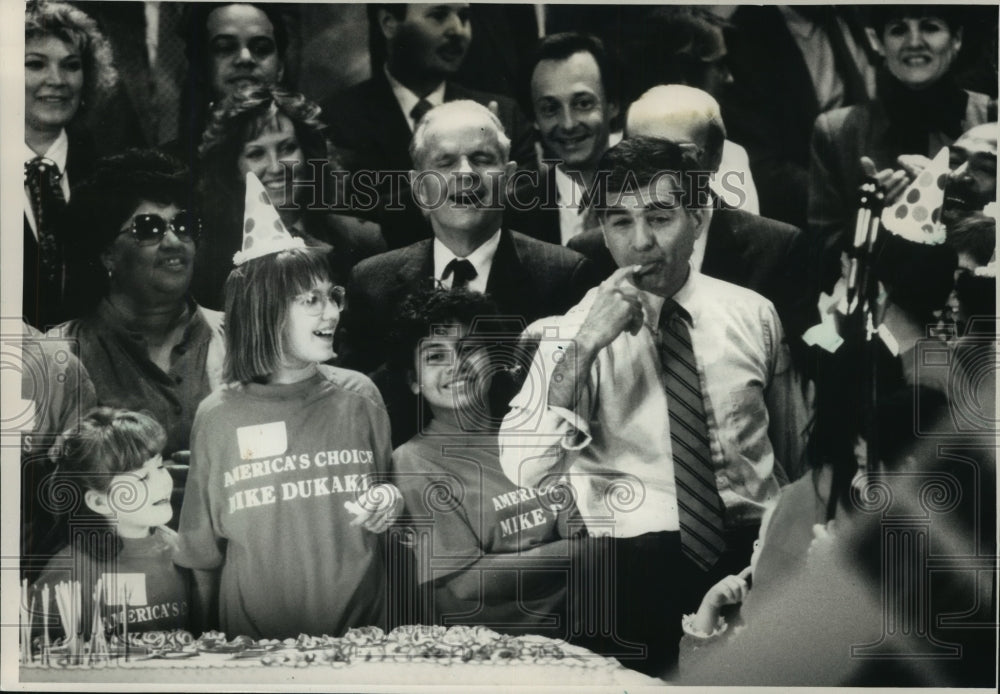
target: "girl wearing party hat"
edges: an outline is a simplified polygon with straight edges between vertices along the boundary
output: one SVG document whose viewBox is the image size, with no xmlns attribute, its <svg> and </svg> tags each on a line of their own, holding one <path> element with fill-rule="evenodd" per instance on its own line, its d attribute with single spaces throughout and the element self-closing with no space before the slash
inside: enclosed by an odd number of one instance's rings
<svg viewBox="0 0 1000 694">
<path fill-rule="evenodd" d="M 393 522 L 402 505 L 398 489 L 382 482 L 389 469 L 391 450 L 387 412 L 375 385 L 362 374 L 323 364 L 334 357 L 333 338 L 343 306 L 343 290 L 331 283 L 324 248 L 310 247 L 287 233 L 257 177 L 248 173 L 243 243 L 225 287 L 227 357 L 224 371 L 229 384 L 202 401 L 193 426 L 191 467 L 180 522 L 180 545 L 174 561 L 195 570 L 197 605 L 203 628 L 219 627 L 231 637 L 288 638 L 302 633 L 340 635 L 353 626 L 385 626 L 386 585 L 380 534 Z"/>
</svg>

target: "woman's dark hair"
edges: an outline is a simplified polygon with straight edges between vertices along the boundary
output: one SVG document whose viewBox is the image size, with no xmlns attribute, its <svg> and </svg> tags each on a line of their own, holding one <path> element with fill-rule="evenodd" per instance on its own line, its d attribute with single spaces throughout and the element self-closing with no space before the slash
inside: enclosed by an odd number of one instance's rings
<svg viewBox="0 0 1000 694">
<path fill-rule="evenodd" d="M 263 382 L 279 368 L 285 350 L 284 335 L 290 306 L 295 297 L 314 288 L 318 282 L 329 280 L 330 272 L 326 256 L 330 249 L 326 245 L 288 250 L 250 260 L 232 270 L 225 283 L 225 325 L 226 352 L 224 364 L 225 381 L 242 383 Z"/>
<path fill-rule="evenodd" d="M 107 517 L 96 513 L 85 502 L 86 491 L 92 490 L 107 494 L 123 506 L 133 500 L 136 492 L 131 486 L 112 487 L 113 477 L 141 468 L 146 461 L 162 453 L 166 438 L 165 430 L 155 419 L 144 413 L 108 407 L 100 407 L 91 410 L 83 417 L 79 425 L 64 433 L 61 449 L 57 456 L 57 464 L 50 483 L 43 491 L 64 513 L 67 523 L 67 529 L 78 521 L 92 521 L 86 525 L 105 529 L 99 542 L 85 542 L 81 548 L 99 558 L 114 557 L 121 543 L 112 540 L 117 538 Z"/>
<path fill-rule="evenodd" d="M 139 205 L 145 201 L 163 205 L 175 205 L 179 208 L 197 212 L 197 203 L 188 169 L 177 160 L 154 149 L 129 149 L 122 153 L 98 160 L 90 176 L 75 189 L 69 205 L 69 211 L 74 229 L 68 240 L 70 299 L 74 314 L 86 313 L 108 290 L 107 274 L 101 262 L 101 255 L 116 239 L 122 227 Z"/>
<path fill-rule="evenodd" d="M 301 94 L 275 86 L 250 85 L 239 90 L 222 101 L 212 110 L 199 148 L 200 168 L 199 190 L 203 200 L 225 207 L 226 200 L 242 207 L 245 184 L 238 172 L 238 158 L 247 142 L 256 138 L 281 115 L 291 120 L 300 147 L 307 161 L 330 161 L 333 153 L 323 133 L 325 125 L 320 121 L 321 108 Z"/>
<path fill-rule="evenodd" d="M 966 14 L 962 7 L 951 5 L 892 4 L 880 4 L 871 6 L 868 10 L 869 20 L 877 35 L 881 39 L 886 26 L 890 21 L 907 18 L 936 17 L 945 22 L 952 33 L 964 27 L 966 19 Z"/>
<path fill-rule="evenodd" d="M 80 53 L 83 63 L 83 73 L 84 81 L 79 112 L 105 98 L 111 91 L 117 82 L 118 77 L 110 44 L 101 32 L 96 21 L 81 10 L 67 3 L 42 0 L 34 0 L 27 4 L 25 18 L 25 41 L 53 36 L 75 47 Z"/>
<path fill-rule="evenodd" d="M 85 247 L 98 254 L 109 246 L 119 234 L 121 228 L 141 202 L 148 201 L 164 205 L 173 204 L 185 209 L 193 210 L 195 201 L 188 169 L 179 161 L 154 149 L 129 149 L 123 153 L 99 159 L 90 176 L 75 189 L 71 200 L 72 218 L 78 226 L 77 236 L 85 240 Z"/>
</svg>

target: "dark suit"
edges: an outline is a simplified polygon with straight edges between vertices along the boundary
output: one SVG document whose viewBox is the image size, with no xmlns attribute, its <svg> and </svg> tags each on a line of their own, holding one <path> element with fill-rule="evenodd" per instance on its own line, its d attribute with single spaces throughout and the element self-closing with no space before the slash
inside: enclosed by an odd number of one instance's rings
<svg viewBox="0 0 1000 694">
<path fill-rule="evenodd" d="M 23 293 L 22 310 L 25 321 L 41 330 L 77 316 L 87 298 L 81 291 L 89 288 L 75 284 L 82 279 L 83 262 L 86 256 L 94 256 L 101 249 L 80 249 L 73 243 L 74 239 L 66 218 L 52 221 L 53 232 L 62 252 L 64 281 L 51 285 L 41 277 L 41 259 L 38 239 L 29 224 L 27 216 L 23 214 L 23 258 L 22 271 Z M 96 158 L 93 141 L 87 134 L 71 129 L 66 131 L 69 143 L 67 154 L 65 173 L 69 178 L 71 190 L 80 184 L 92 171 Z"/>
<path fill-rule="evenodd" d="M 517 318 L 504 327 L 502 333 L 514 341 L 523 326 L 541 317 L 565 313 L 598 281 L 591 264 L 579 254 L 561 247 L 544 243 L 505 229 L 493 259 L 486 291 L 498 305 L 501 315 Z M 405 248 L 391 251 L 366 259 L 355 266 L 347 290 L 347 309 L 343 322 L 344 345 L 340 351 L 345 366 L 370 373 L 386 360 L 388 339 L 395 310 L 409 294 L 432 281 L 434 273 L 432 239 L 426 239 Z M 416 431 L 415 401 L 398 374 L 388 374 L 383 370 L 374 377 L 389 407 L 395 445 L 403 443 Z M 504 397 L 494 398 L 495 404 Z"/>
<path fill-rule="evenodd" d="M 337 148 L 343 164 L 348 171 L 407 172 L 413 167 L 408 151 L 412 136 L 407 117 L 403 113 L 380 66 L 371 78 L 324 102 L 322 120 L 328 124 L 327 136 Z M 400 248 L 431 235 L 430 227 L 412 199 L 405 176 L 400 176 L 398 190 L 390 190 L 389 182 L 376 186 L 381 204 L 376 204 L 374 210 L 353 210 L 380 223 L 389 248 Z M 472 90 L 448 81 L 445 91 L 445 101 L 469 99 L 484 105 L 496 100 L 500 119 L 512 143 L 511 158 L 521 163 L 530 162 L 533 156 L 533 134 L 530 125 L 513 100 L 505 96 Z M 405 210 L 384 210 L 392 202 L 401 203 Z M 362 187 L 355 181 L 355 189 Z"/>
<path fill-rule="evenodd" d="M 746 148 L 759 195 L 762 215 L 805 228 L 810 136 L 820 108 L 810 73 L 800 50 L 777 6 L 740 6 L 731 19 L 733 29 L 725 34 L 734 82 L 721 99 L 724 119 L 730 139 Z"/>
<path fill-rule="evenodd" d="M 797 336 L 819 320 L 815 307 L 818 290 L 817 280 L 811 272 L 812 257 L 807 235 L 793 226 L 736 209 L 716 208 L 710 222 L 701 273 L 759 292 L 774 304 L 788 336 Z M 616 270 L 617 266 L 605 245 L 602 232 L 597 229 L 584 232 L 570 240 L 569 247 L 582 253 L 593 261 L 600 276 L 605 279 Z"/>
<path fill-rule="evenodd" d="M 508 198 L 504 223 L 535 239 L 558 245 L 562 244 L 558 192 L 555 181 L 555 167 L 551 166 L 542 171 L 519 172 L 515 187 Z"/>
</svg>

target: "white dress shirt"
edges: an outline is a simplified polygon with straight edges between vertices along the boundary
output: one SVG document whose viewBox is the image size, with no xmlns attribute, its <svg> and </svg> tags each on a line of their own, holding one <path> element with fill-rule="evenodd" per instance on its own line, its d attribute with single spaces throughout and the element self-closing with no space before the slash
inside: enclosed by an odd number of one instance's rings
<svg viewBox="0 0 1000 694">
<path fill-rule="evenodd" d="M 68 154 L 68 137 L 64 128 L 43 156 L 55 162 L 62 174 L 60 181 L 60 186 L 67 203 L 70 197 L 70 190 L 68 176 L 66 172 L 66 165 Z M 37 239 L 36 222 L 31 202 L 31 194 L 27 186 L 24 186 L 24 212 L 33 233 Z M 22 150 L 25 165 L 39 156 L 25 143 Z"/>
<path fill-rule="evenodd" d="M 385 65 L 384 71 L 394 95 L 405 117 L 411 132 L 415 129 L 416 123 L 410 114 L 421 98 L 393 77 Z M 423 98 L 430 103 L 433 108 L 444 103 L 446 82 L 442 81 L 439 86 Z"/>
<path fill-rule="evenodd" d="M 548 486 L 560 479 L 573 486 L 577 503 L 591 534 L 624 537 L 679 529 L 667 400 L 655 332 L 664 299 L 641 291 L 647 323 L 634 337 L 626 330 L 597 355 L 586 383 L 577 383 L 577 405 L 571 410 L 547 404 L 551 365 L 566 356 L 568 344 L 581 327 L 597 293 L 597 287 L 564 316 L 537 320 L 526 332 L 542 337 L 523 390 L 514 398 L 499 437 L 502 467 L 510 479 L 522 487 Z M 692 317 L 691 338 L 701 380 L 712 456 L 718 488 L 726 509 L 726 526 L 734 527 L 757 522 L 786 479 L 779 460 L 793 460 L 796 467 L 803 450 L 807 414 L 776 311 L 769 301 L 749 290 L 691 271 L 688 281 L 673 297 Z"/>
<path fill-rule="evenodd" d="M 565 246 L 568 241 L 583 231 L 584 223 L 583 217 L 580 213 L 580 204 L 586 191 L 574 178 L 564 172 L 561 166 L 555 166 L 554 171 L 555 182 L 558 196 L 558 205 L 560 225 L 560 243 Z"/>
<path fill-rule="evenodd" d="M 498 229 L 490 238 L 464 259 L 471 262 L 477 273 L 476 277 L 469 282 L 468 289 L 472 291 L 485 292 L 492 262 L 500 241 L 500 230 Z M 463 259 L 455 254 L 436 237 L 433 242 L 434 275 L 445 287 L 450 289 L 454 278 L 452 273 L 447 279 L 443 279 L 443 275 L 448 263 L 455 259 Z"/>
<path fill-rule="evenodd" d="M 729 140 L 725 140 L 722 152 L 722 159 L 718 170 L 714 175 L 710 184 L 712 191 L 728 205 L 746 212 L 760 215 L 759 198 L 750 168 L 749 158 L 745 148 Z"/>
</svg>

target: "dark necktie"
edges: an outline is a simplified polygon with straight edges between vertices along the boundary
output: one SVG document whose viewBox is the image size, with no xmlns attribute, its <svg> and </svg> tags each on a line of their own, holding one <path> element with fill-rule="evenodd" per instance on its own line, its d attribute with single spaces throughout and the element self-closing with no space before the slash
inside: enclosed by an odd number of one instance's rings
<svg viewBox="0 0 1000 694">
<path fill-rule="evenodd" d="M 60 183 L 62 176 L 56 163 L 46 157 L 37 157 L 25 164 L 25 185 L 28 189 L 35 220 L 35 225 L 39 246 L 40 273 L 43 280 L 50 284 L 62 283 L 62 254 L 59 241 L 56 236 L 59 220 L 63 215 L 66 207 L 66 201 Z"/>
<path fill-rule="evenodd" d="M 433 108 L 433 105 L 425 99 L 421 98 L 415 106 L 411 110 L 409 114 L 414 123 L 414 127 L 416 126 L 427 112 Z"/>
<path fill-rule="evenodd" d="M 668 298 L 661 311 L 659 346 L 669 409 L 669 424 L 676 486 L 682 550 L 693 561 L 705 571 L 711 567 L 725 548 L 722 502 L 718 492 L 711 458 L 702 390 L 687 323 L 688 315 L 677 303 Z"/>
<path fill-rule="evenodd" d="M 446 266 L 442 276 L 442 280 L 447 280 L 449 276 L 454 275 L 451 287 L 453 289 L 466 289 L 470 281 L 477 277 L 478 273 L 472 263 L 466 259 L 459 259 L 455 258 L 449 262 Z"/>
</svg>

